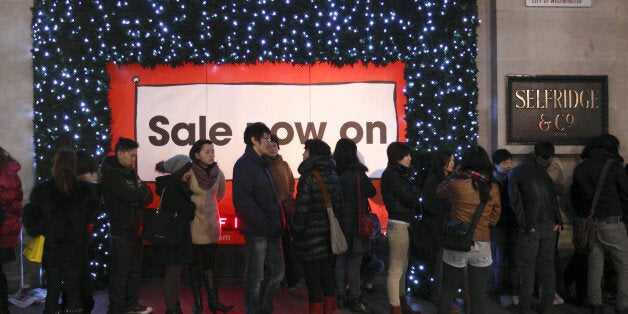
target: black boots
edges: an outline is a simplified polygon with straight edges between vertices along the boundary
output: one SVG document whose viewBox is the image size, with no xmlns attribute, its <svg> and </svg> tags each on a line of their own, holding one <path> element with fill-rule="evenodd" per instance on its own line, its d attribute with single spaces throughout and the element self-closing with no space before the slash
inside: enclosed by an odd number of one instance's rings
<svg viewBox="0 0 628 314">
<path fill-rule="evenodd" d="M 233 309 L 234 305 L 224 305 L 219 302 L 218 298 L 218 294 L 215 282 L 216 278 L 214 276 L 214 270 L 204 270 L 202 276 L 203 283 L 205 287 L 208 299 L 208 306 L 212 313 L 221 312 L 225 313 Z"/>
<path fill-rule="evenodd" d="M 190 280 L 191 288 L 193 295 L 194 301 L 193 306 L 193 310 L 195 314 L 199 314 L 203 312 L 202 298 L 201 291 L 201 277 L 200 272 L 198 267 L 189 267 L 188 269 Z"/>
</svg>

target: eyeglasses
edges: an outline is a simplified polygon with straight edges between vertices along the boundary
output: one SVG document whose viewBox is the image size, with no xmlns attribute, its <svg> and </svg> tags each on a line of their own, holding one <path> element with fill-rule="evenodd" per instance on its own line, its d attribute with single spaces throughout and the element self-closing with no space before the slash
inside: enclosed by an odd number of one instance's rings
<svg viewBox="0 0 628 314">
<path fill-rule="evenodd" d="M 271 142 L 271 137 L 269 136 L 267 137 L 261 137 L 261 139 L 263 139 L 267 141 L 267 142 Z"/>
</svg>

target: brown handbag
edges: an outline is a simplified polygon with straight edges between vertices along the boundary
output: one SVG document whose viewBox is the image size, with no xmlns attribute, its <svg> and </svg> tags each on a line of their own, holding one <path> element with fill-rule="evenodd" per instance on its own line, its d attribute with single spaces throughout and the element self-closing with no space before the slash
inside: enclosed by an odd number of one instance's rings
<svg viewBox="0 0 628 314">
<path fill-rule="evenodd" d="M 357 221 L 358 229 L 357 234 L 359 239 L 367 240 L 376 237 L 379 227 L 379 221 L 377 216 L 371 212 L 370 207 L 367 213 L 363 213 L 361 209 L 361 192 L 360 175 L 359 170 L 356 174 L 357 198 Z"/>
</svg>

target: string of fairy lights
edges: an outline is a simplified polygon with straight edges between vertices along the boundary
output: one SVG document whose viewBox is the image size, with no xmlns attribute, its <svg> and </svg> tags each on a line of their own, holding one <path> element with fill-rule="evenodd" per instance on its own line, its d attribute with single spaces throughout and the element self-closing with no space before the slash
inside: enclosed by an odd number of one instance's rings
<svg viewBox="0 0 628 314">
<path fill-rule="evenodd" d="M 150 68 L 163 64 L 175 67 L 185 64 L 234 64 L 273 63 L 310 64 L 328 62 L 340 67 L 357 63 L 384 65 L 394 61 L 405 62 L 407 140 L 417 154 L 425 154 L 443 148 L 452 149 L 459 157 L 464 150 L 477 142 L 476 28 L 479 24 L 476 1 L 448 0 L 381 1 L 373 0 L 336 1 L 332 0 L 251 0 L 247 1 L 199 0 L 39 0 L 34 2 L 32 19 L 34 94 L 34 136 L 36 176 L 39 182 L 49 176 L 53 152 L 62 147 L 82 148 L 92 152 L 95 158 L 102 158 L 109 150 L 111 117 L 108 98 L 109 78 L 105 67 L 109 62 L 120 65 L 136 63 Z M 95 259 L 92 268 L 95 278 L 106 272 L 106 263 Z M 106 215 L 102 215 L 103 226 L 94 230 L 95 240 L 107 236 Z M 421 285 L 418 278 L 420 265 L 410 269 L 411 285 Z M 102 243 L 98 250 L 106 251 L 106 244 Z"/>
</svg>

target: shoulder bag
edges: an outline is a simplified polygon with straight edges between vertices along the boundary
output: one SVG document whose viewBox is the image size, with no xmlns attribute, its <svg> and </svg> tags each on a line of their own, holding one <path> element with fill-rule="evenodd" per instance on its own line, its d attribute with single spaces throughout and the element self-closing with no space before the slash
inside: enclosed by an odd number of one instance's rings
<svg viewBox="0 0 628 314">
<path fill-rule="evenodd" d="M 357 201 L 357 225 L 358 229 L 357 234 L 360 239 L 365 240 L 373 239 L 377 236 L 379 221 L 378 217 L 370 211 L 370 207 L 367 213 L 363 213 L 361 209 L 361 190 L 360 173 L 358 170 L 356 173 Z"/>
<path fill-rule="evenodd" d="M 311 170 L 312 173 L 316 179 L 320 188 L 321 188 L 325 202 L 328 218 L 330 226 L 330 232 L 331 246 L 333 254 L 339 255 L 345 253 L 348 248 L 346 240 L 338 221 L 334 214 L 331 202 L 325 186 L 320 175 L 317 170 Z"/>
<path fill-rule="evenodd" d="M 474 243 L 473 238 L 474 231 L 485 208 L 486 202 L 480 202 L 476 210 L 473 221 L 471 223 L 456 220 L 450 221 L 445 225 L 443 232 L 443 248 L 449 250 L 463 252 L 469 252 Z"/>
<path fill-rule="evenodd" d="M 142 238 L 159 246 L 168 247 L 175 247 L 180 245 L 183 241 L 183 237 L 180 233 L 179 229 L 175 227 L 179 216 L 178 210 L 173 213 L 169 211 L 162 211 L 162 201 L 165 196 L 165 187 L 162 192 L 157 210 L 149 209 L 146 211 L 142 231 Z"/>
<path fill-rule="evenodd" d="M 573 235 L 574 245 L 577 251 L 586 253 L 590 253 L 595 244 L 596 240 L 595 225 L 596 225 L 594 215 L 608 170 L 613 161 L 611 158 L 605 164 L 597 184 L 596 189 L 589 214 L 585 217 L 574 219 L 574 231 Z"/>
</svg>

